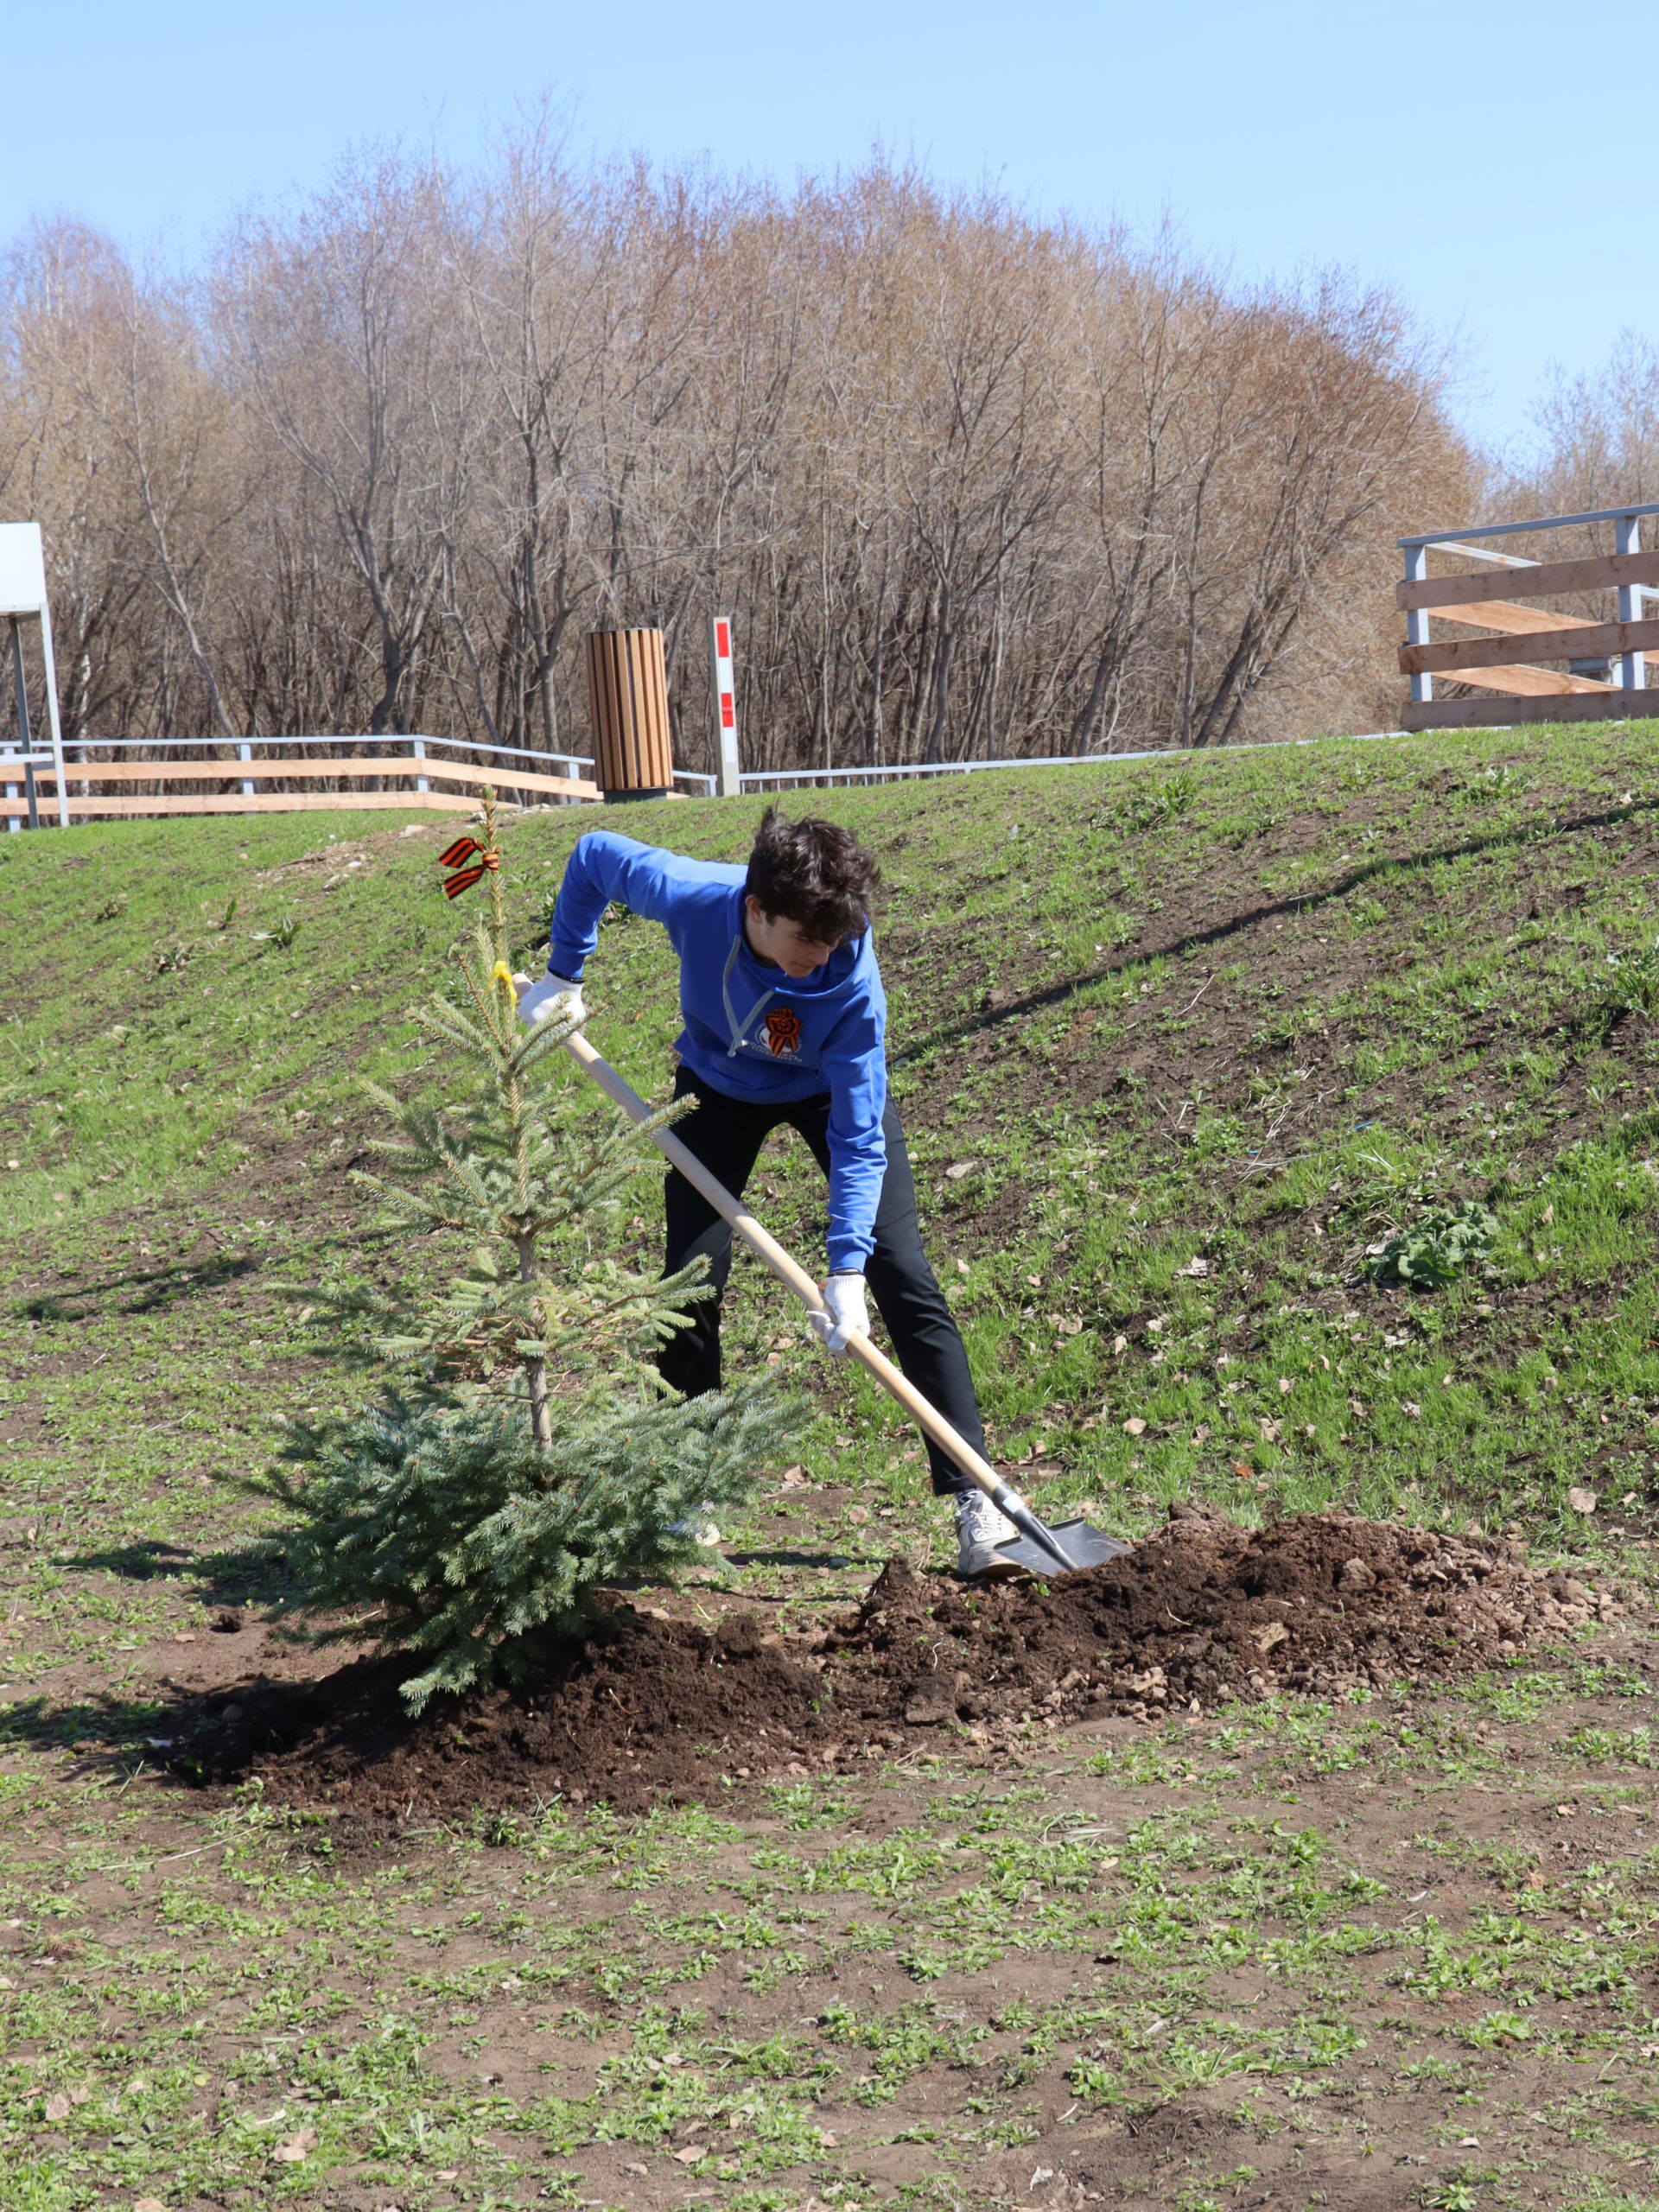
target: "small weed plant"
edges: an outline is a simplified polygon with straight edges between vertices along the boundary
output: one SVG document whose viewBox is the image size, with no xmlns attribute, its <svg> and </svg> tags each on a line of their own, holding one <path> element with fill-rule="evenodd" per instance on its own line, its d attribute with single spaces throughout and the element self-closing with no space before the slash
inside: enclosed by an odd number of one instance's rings
<svg viewBox="0 0 1659 2212">
<path fill-rule="evenodd" d="M 472 1071 L 468 1101 L 450 1113 L 366 1086 L 399 1134 L 377 1146 L 401 1178 L 359 1175 L 382 1197 L 391 1224 L 456 1255 L 437 1292 L 388 1294 L 370 1287 L 300 1293 L 341 1319 L 383 1378 L 374 1401 L 342 1420 L 290 1424 L 275 1467 L 254 1484 L 292 1516 L 281 1541 L 294 1584 L 284 1607 L 336 1637 L 372 1631 L 385 1647 L 419 1659 L 403 1695 L 417 1713 L 434 1694 L 525 1672 L 554 1639 L 592 1628 L 607 1588 L 631 1577 L 660 1578 L 700 1556 L 708 1516 L 746 1499 L 755 1470 L 789 1434 L 794 1416 L 763 1380 L 722 1395 L 682 1402 L 660 1384 L 649 1357 L 698 1296 L 700 1266 L 660 1280 L 628 1270 L 604 1250 L 604 1236 L 667 1113 L 636 1128 L 622 1118 L 561 1122 L 549 1070 L 573 1024 L 520 1027 L 505 943 L 492 809 L 487 804 L 480 873 L 491 889 L 493 918 L 461 955 L 459 1001 L 432 1001 L 416 1018 Z"/>
<path fill-rule="evenodd" d="M 1112 810 L 1115 827 L 1122 834 L 1135 834 L 1177 819 L 1187 812 L 1197 797 L 1197 783 L 1191 772 L 1181 769 L 1151 781 L 1116 801 Z"/>
<path fill-rule="evenodd" d="M 1600 979 L 1596 1010 L 1602 1035 L 1608 1035 L 1624 1020 L 1633 1015 L 1649 1015 L 1659 1009 L 1659 945 L 1608 954 Z"/>
<path fill-rule="evenodd" d="M 273 945 L 279 950 L 286 950 L 291 948 L 299 931 L 300 924 L 297 918 L 289 911 L 281 916 L 271 930 L 251 932 L 251 941 L 264 945 Z M 228 915 L 222 927 L 228 928 L 232 915 Z"/>
<path fill-rule="evenodd" d="M 1441 1288 L 1453 1281 L 1471 1263 L 1488 1258 L 1496 1242 L 1499 1225 L 1491 1210 L 1472 1199 L 1452 1208 L 1436 1206 L 1427 1209 L 1414 1225 L 1389 1238 L 1374 1255 L 1372 1278 L 1380 1285 L 1402 1284 L 1422 1289 Z"/>
</svg>

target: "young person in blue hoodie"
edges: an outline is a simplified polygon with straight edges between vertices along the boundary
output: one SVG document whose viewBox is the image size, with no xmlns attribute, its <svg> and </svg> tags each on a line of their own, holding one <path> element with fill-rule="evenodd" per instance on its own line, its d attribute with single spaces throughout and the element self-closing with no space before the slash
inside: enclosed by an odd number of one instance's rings
<svg viewBox="0 0 1659 2212">
<path fill-rule="evenodd" d="M 612 900 L 663 925 L 680 961 L 681 1031 L 674 1096 L 699 1101 L 676 1133 L 730 1192 L 741 1194 L 767 1135 L 782 1122 L 798 1129 L 828 1176 L 828 1273 L 822 1289 L 830 1319 L 812 1319 L 825 1349 L 843 1357 L 849 1336 L 868 1332 L 867 1281 L 905 1373 L 971 1444 L 983 1452 L 983 1433 L 964 1346 L 922 1247 L 904 1133 L 888 1094 L 883 1044 L 887 1007 L 874 949 L 869 912 L 879 872 L 849 832 L 821 819 L 785 820 L 774 806 L 766 813 L 747 868 L 701 861 L 603 830 L 582 836 L 568 862 L 552 920 L 548 975 L 520 998 L 521 1020 L 584 1016 L 581 980 Z M 732 1262 L 730 1227 L 676 1171 L 665 1180 L 666 1273 L 703 1257 L 716 1295 L 690 1308 L 690 1320 L 659 1353 L 663 1379 L 688 1396 L 721 1387 L 720 1304 Z M 960 1573 L 972 1577 L 999 1565 L 992 1548 L 1017 1531 L 931 1442 L 933 1491 L 955 1497 Z"/>
</svg>

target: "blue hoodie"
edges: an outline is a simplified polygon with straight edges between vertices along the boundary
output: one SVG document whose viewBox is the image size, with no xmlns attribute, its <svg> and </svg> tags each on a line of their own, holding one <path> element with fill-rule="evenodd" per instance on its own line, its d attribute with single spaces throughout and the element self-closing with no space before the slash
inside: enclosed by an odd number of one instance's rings
<svg viewBox="0 0 1659 2212">
<path fill-rule="evenodd" d="M 841 947 L 820 967 L 799 981 L 755 957 L 744 931 L 746 868 L 692 859 L 610 832 L 596 831 L 581 836 L 567 865 L 551 923 L 549 973 L 577 981 L 596 944 L 601 918 L 613 899 L 664 925 L 681 961 L 681 1059 L 708 1089 L 736 1098 L 779 1105 L 829 1095 L 830 1187 L 828 1250 L 831 1269 L 861 1272 L 874 1243 L 874 1224 L 887 1164 L 882 1124 L 887 1090 L 883 1048 L 886 1003 L 869 932 Z"/>
</svg>

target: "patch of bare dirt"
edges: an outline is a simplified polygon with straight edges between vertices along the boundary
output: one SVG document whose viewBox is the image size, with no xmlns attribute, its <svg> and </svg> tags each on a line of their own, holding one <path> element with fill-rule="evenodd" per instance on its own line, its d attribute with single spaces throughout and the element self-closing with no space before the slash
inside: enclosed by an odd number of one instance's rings
<svg viewBox="0 0 1659 2212">
<path fill-rule="evenodd" d="M 1081 2212 L 1084 2206 L 1105 2203 L 1124 2212 L 1160 2212 L 1192 2196 L 1213 2202 L 1208 2190 L 1224 2171 L 1249 2177 L 1249 2193 L 1232 2197 L 1239 2205 L 1300 2212 L 1317 2205 L 1335 2212 L 1397 2212 L 1423 2202 L 1422 2176 L 1402 2176 L 1395 2158 L 1377 2158 L 1370 2140 L 1362 2148 L 1263 2138 L 1228 2112 L 1207 2107 L 1202 2092 L 1132 2119 L 1086 2121 L 1053 2127 L 1018 2153 L 995 2161 L 982 2203 L 1002 2205 L 1027 2201 L 1053 2212 Z M 1357 2101 L 1351 2090 L 1335 2093 L 1342 2108 Z M 1240 2100 L 1234 2086 L 1226 2094 L 1235 2112 Z"/>
</svg>

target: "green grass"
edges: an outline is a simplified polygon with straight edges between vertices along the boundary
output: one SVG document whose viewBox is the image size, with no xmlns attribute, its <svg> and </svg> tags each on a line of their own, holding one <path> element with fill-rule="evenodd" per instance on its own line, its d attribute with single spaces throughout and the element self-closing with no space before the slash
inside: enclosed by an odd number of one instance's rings
<svg viewBox="0 0 1659 2212">
<path fill-rule="evenodd" d="M 321 1837 L 245 1802 L 203 1819 L 200 1845 L 162 1852 L 131 1802 L 90 1792 L 56 1848 L 51 1888 L 15 1876 L 0 1891 L 16 1936 L 0 2123 L 14 2148 L 54 2135 L 15 2204 L 88 2202 L 86 2176 L 134 2190 L 165 2166 L 176 2202 L 299 2200 L 333 2174 L 438 2201 L 463 2171 L 474 2202 L 532 2202 L 550 2169 L 600 2146 L 706 2151 L 689 2164 L 726 2184 L 846 2170 L 828 2151 L 925 2141 L 959 2202 L 974 2202 L 973 2159 L 1052 2130 L 1054 2109 L 1108 2120 L 1225 2088 L 1230 2113 L 1265 2143 L 1294 2128 L 1308 2156 L 1343 2126 L 1320 2101 L 1357 2076 L 1419 2108 L 1427 2094 L 1454 2149 L 1475 2106 L 1501 2106 L 1504 2069 L 1521 2053 L 1531 2076 L 1519 2133 L 1541 2125 L 1609 2159 L 1650 2114 L 1643 1996 L 1659 1948 L 1654 1850 L 1581 1871 L 1561 1897 L 1532 1886 L 1529 1853 L 1494 1854 L 1460 1870 L 1471 1910 L 1455 1934 L 1415 1893 L 1469 1853 L 1444 1832 L 1400 1843 L 1382 1879 L 1357 1869 L 1352 1834 L 1263 1816 L 1201 1748 L 1188 1802 L 1145 1807 L 1064 1765 L 1043 1785 L 939 1784 L 920 1803 L 907 1777 L 887 1777 L 860 1816 L 867 1831 L 903 1808 L 912 1825 L 853 1843 L 830 1832 L 768 1847 L 751 1827 L 694 1812 L 632 1825 L 530 1817 L 510 1847 L 457 1834 L 340 1862 Z M 930 1879 L 849 1884 L 849 1872 L 905 1859 Z M 1293 2010 L 1240 1999 L 1244 1982 L 1291 1993 Z M 272 2157 L 308 2129 L 315 2138 L 290 2175 Z M 1070 1986 L 1044 1968 L 1076 1961 Z"/>
<path fill-rule="evenodd" d="M 926 791 L 842 793 L 823 803 L 880 846 L 891 892 L 882 928 L 896 1091 L 909 1122 L 931 1243 L 961 1313 L 999 1446 L 1051 1468 L 1054 1504 L 1090 1497 L 1129 1529 L 1196 1485 L 1244 1516 L 1328 1503 L 1567 1527 L 1564 1493 L 1591 1467 L 1606 1510 L 1646 1497 L 1659 1399 L 1652 1252 L 1655 1032 L 1645 979 L 1653 932 L 1643 731 L 1430 741 L 1100 771 L 1031 772 Z M 365 1127 L 357 1076 L 419 1082 L 424 1052 L 403 1009 L 442 981 L 457 917 L 436 894 L 433 830 L 414 838 L 289 818 L 132 825 L 8 842 L 0 867 L 0 912 L 12 944 L 47 948 L 16 974 L 1 1112 L 15 1308 L 38 1339 L 105 1352 L 111 1324 L 169 1360 L 168 1325 L 236 1270 L 257 1277 L 295 1246 L 295 1222 L 261 1207 L 273 1153 L 302 1177 L 337 1169 Z M 658 931 L 629 918 L 610 926 L 592 970 L 593 1036 L 648 1094 L 664 1089 L 675 1020 L 673 967 Z M 1435 1203 L 1489 1203 L 1500 1225 L 1493 1257 L 1436 1295 L 1374 1288 L 1366 1256 Z M 906 1499 L 917 1461 L 904 1427 L 859 1379 L 819 1440 L 842 1472 Z M 512 830 L 512 900 L 526 945 L 584 815 L 564 809 Z M 755 810 L 686 804 L 623 817 L 627 827 L 706 854 L 741 855 Z M 810 1166 L 780 1147 L 761 1175 L 761 1205 L 809 1255 L 817 1249 L 822 1204 Z M 734 1357 L 802 1357 L 785 1294 L 753 1284 L 734 1312 Z M 118 1375 L 53 1391 L 52 1419 L 121 1443 Z M 265 1306 L 239 1363 L 283 1363 L 302 1340 Z M 183 1397 L 217 1400 L 220 1347 L 169 1378 Z M 357 1240 L 346 1207 L 331 1227 L 349 1257 Z M 159 1246 L 144 1226 L 161 1201 L 168 1224 Z"/>
<path fill-rule="evenodd" d="M 1659 1857 L 1648 1793 L 1656 1734 L 1645 1617 L 1659 1434 L 1654 728 L 1431 739 L 994 777 L 815 800 L 880 848 L 890 890 L 880 931 L 895 1090 L 910 1132 L 928 1243 L 968 1335 L 994 1444 L 1044 1507 L 1135 1534 L 1190 1494 L 1248 1520 L 1324 1504 L 1520 1532 L 1547 1560 L 1630 1592 L 1637 1624 L 1430 1694 L 1238 1707 L 1202 1726 L 1028 1732 L 1014 1766 L 976 1767 L 971 1747 L 632 1822 L 558 1806 L 376 1842 L 261 1800 L 198 1800 L 154 1777 L 170 1635 L 207 1637 L 205 1608 L 269 1595 L 257 1510 L 225 1482 L 261 1463 L 275 1414 L 347 1402 L 357 1387 L 269 1285 L 392 1266 L 346 1172 L 372 1128 L 356 1082 L 434 1079 L 406 1007 L 446 981 L 461 917 L 436 893 L 440 829 L 348 817 L 136 823 L 0 840 L 7 1046 L 0 1071 L 0 1799 L 11 1848 L 0 1895 L 0 2207 L 342 2203 L 797 2207 L 1023 2202 L 1036 2166 L 1087 2169 L 1128 2204 L 1242 2204 L 1304 2175 L 1306 2203 L 1373 2172 L 1408 2203 L 1635 2207 L 1656 2202 Z M 781 1292 L 740 1261 L 728 1325 L 734 1364 L 775 1360 L 817 1398 L 804 1487 L 766 1490 L 728 1543 L 727 1591 L 799 1623 L 865 1585 L 887 1552 L 945 1555 L 916 1441 L 884 1399 L 810 1352 Z M 676 979 L 659 931 L 618 916 L 589 971 L 593 1039 L 647 1095 L 667 1089 Z M 1433 1293 L 1376 1281 L 1376 1251 L 1430 1208 L 1477 1200 L 1497 1219 L 1492 1252 Z M 522 817 L 507 832 L 510 910 L 527 950 L 585 812 Z M 759 809 L 704 803 L 607 814 L 604 826 L 739 858 Z M 804 1255 L 821 1250 L 822 1189 L 796 1147 L 766 1155 L 751 1199 Z M 1189 2114 L 1157 2157 L 1127 2121 Z M 658 1199 L 645 1182 L 630 1235 L 651 1246 Z"/>
</svg>

